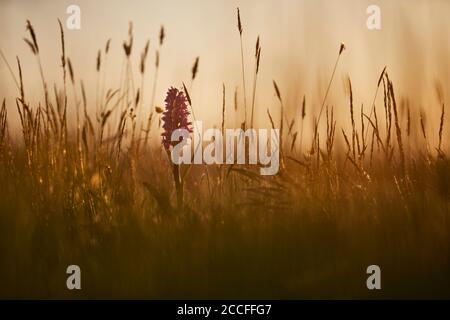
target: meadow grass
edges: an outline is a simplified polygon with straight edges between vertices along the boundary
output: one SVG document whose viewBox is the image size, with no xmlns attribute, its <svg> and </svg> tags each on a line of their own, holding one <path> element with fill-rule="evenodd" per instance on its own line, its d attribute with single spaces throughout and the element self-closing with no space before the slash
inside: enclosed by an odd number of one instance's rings
<svg viewBox="0 0 450 320">
<path fill-rule="evenodd" d="M 165 34 L 162 26 L 156 54 L 150 104 L 143 102 L 144 80 L 149 44 L 142 51 L 140 65 L 141 83 L 136 87 L 130 61 L 130 53 L 133 48 L 133 29 L 130 23 L 128 40 L 123 43 L 124 61 L 119 88 L 104 88 L 105 67 L 110 41 L 98 52 L 96 70 L 98 78 L 96 98 L 89 102 L 83 84 L 65 51 L 63 29 L 61 25 L 61 55 L 62 81 L 50 90 L 41 64 L 37 35 L 28 20 L 26 41 L 39 66 L 44 100 L 41 105 L 30 105 L 23 84 L 21 65 L 17 59 L 17 68 L 8 65 L 18 88 L 16 104 L 11 106 L 3 102 L 0 114 L 0 297 L 7 298 L 386 298 L 450 297 L 450 164 L 445 152 L 445 102 L 440 99 L 441 113 L 437 144 L 429 140 L 425 117 L 415 118 L 408 112 L 401 112 L 387 68 L 380 75 L 369 114 L 355 106 L 350 77 L 348 83 L 350 132 L 334 119 L 335 108 L 327 105 L 326 98 L 343 49 L 342 44 L 317 118 L 303 96 L 299 119 L 287 119 L 282 88 L 272 81 L 280 108 L 280 124 L 276 125 L 268 109 L 271 125 L 281 129 L 281 167 L 277 176 L 261 177 L 256 166 L 236 165 L 182 165 L 184 207 L 178 206 L 171 166 L 162 148 L 159 125 L 162 109 L 154 107 L 161 49 Z M 375 292 L 366 289 L 366 267 L 372 264 L 381 265 L 383 291 Z M 66 290 L 66 266 L 78 264 L 82 271 L 82 291 Z M 254 113 L 263 112 L 255 100 L 261 45 L 257 39 L 250 119 L 253 127 Z M 13 140 L 8 124 L 8 113 L 19 115 L 23 141 Z M 226 109 L 224 84 L 221 127 L 226 127 L 225 115 L 229 117 L 241 110 L 236 90 L 234 109 Z M 304 123 L 309 118 L 315 123 L 310 148 L 305 148 Z M 411 122 L 421 125 L 418 139 L 411 134 Z M 192 70 L 191 89 L 200 63 L 196 57 Z M 325 130 L 320 130 L 321 111 L 325 111 Z M 375 103 L 379 88 L 383 94 L 382 105 Z M 244 91 L 244 129 L 247 121 L 246 99 Z M 67 116 L 68 107 L 77 111 L 74 119 Z M 242 24 L 239 16 L 238 29 L 242 48 Z M 193 114 L 192 103 L 187 87 L 183 84 Z M 242 79 L 245 84 L 244 58 L 242 53 Z M 68 85 L 74 96 L 68 94 Z"/>
</svg>

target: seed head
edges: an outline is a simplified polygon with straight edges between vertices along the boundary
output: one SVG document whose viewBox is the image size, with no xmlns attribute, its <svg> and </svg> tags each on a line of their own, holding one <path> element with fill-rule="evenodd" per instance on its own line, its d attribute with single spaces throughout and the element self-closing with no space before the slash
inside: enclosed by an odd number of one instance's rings
<svg viewBox="0 0 450 320">
<path fill-rule="evenodd" d="M 344 42 L 342 42 L 340 46 L 339 55 L 346 49 L 346 46 Z"/>
<path fill-rule="evenodd" d="M 183 91 L 181 91 L 172 87 L 168 89 L 167 95 L 165 101 L 165 110 L 162 117 L 164 133 L 163 131 L 162 135 L 163 139 L 162 143 L 167 151 L 173 143 L 171 140 L 172 133 L 178 129 L 184 129 L 189 132 L 193 132 L 191 125 L 192 124 L 189 120 L 189 114 L 188 108 L 187 99 Z"/>
</svg>

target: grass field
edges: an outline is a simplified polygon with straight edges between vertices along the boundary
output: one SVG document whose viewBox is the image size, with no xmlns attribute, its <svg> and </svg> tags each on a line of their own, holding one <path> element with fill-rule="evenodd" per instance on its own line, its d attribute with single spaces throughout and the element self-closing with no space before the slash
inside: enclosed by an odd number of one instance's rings
<svg viewBox="0 0 450 320">
<path fill-rule="evenodd" d="M 120 87 L 102 88 L 103 68 L 110 46 L 109 40 L 90 61 L 96 61 L 96 73 L 100 82 L 93 98 L 87 95 L 82 80 L 65 49 L 64 29 L 60 24 L 61 38 L 54 41 L 59 44 L 61 80 L 54 85 L 46 81 L 46 70 L 42 67 L 39 39 L 31 23 L 27 22 L 26 42 L 40 70 L 41 82 L 33 85 L 43 93 L 39 104 L 30 104 L 23 82 L 21 61 L 6 61 L 12 73 L 4 75 L 17 83 L 15 105 L 3 102 L 0 117 L 0 298 L 415 298 L 450 298 L 450 162 L 447 157 L 448 129 L 445 125 L 447 117 L 442 84 L 436 83 L 436 98 L 429 104 L 439 111 L 439 127 L 429 126 L 425 112 L 414 112 L 396 90 L 403 83 L 393 83 L 388 67 L 375 76 L 373 105 L 363 107 L 354 103 L 351 79 L 346 80 L 348 104 L 333 107 L 327 100 L 327 94 L 320 97 L 322 104 L 313 108 L 307 95 L 297 106 L 284 101 L 283 88 L 273 81 L 277 105 L 270 112 L 266 106 L 257 104 L 259 56 L 265 49 L 257 42 L 254 57 L 245 57 L 254 64 L 236 71 L 247 85 L 232 102 L 224 101 L 217 128 L 232 127 L 228 119 L 239 117 L 243 128 L 257 127 L 252 113 L 265 114 L 273 127 L 281 129 L 281 167 L 277 176 L 261 176 L 256 165 L 183 165 L 180 169 L 183 175 L 184 205 L 178 206 L 172 167 L 161 143 L 161 107 L 155 107 L 155 95 L 162 94 L 157 88 L 160 49 L 166 40 L 163 27 L 157 44 L 153 45 L 157 58 L 151 66 L 148 45 L 143 49 L 138 70 L 132 71 L 130 53 L 133 49 L 133 28 L 123 44 L 124 62 Z M 82 272 L 82 291 L 69 291 L 66 287 L 66 267 L 71 264 L 80 265 Z M 380 265 L 382 272 L 382 291 L 369 291 L 366 287 L 366 267 L 373 264 Z M 348 49 L 342 45 L 331 55 L 337 58 L 327 89 L 336 90 L 334 72 Z M 190 85 L 195 80 L 201 58 L 193 64 L 191 79 L 173 85 L 189 94 Z M 9 123 L 12 116 L 20 118 L 19 139 L 14 139 Z M 348 117 L 345 123 L 339 123 L 333 114 L 344 110 Z M 153 83 L 138 81 L 151 67 Z M 312 133 L 302 129 L 306 122 L 315 124 Z M 289 118 L 283 109 L 297 110 L 296 117 Z M 190 107 L 192 117 L 197 107 L 194 99 Z M 235 31 L 242 35 L 241 21 Z M 142 101 L 143 90 L 149 99 Z"/>
</svg>

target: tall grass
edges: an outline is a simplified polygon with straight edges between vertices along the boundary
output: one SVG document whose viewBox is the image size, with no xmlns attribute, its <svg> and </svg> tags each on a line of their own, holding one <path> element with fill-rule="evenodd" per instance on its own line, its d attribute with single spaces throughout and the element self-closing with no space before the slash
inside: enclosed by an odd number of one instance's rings
<svg viewBox="0 0 450 320">
<path fill-rule="evenodd" d="M 343 50 L 342 45 L 318 116 L 306 111 L 306 95 L 301 103 L 300 118 L 288 121 L 285 110 L 297 107 L 287 103 L 278 84 L 272 81 L 280 112 L 278 125 L 267 108 L 270 126 L 280 129 L 280 151 L 282 170 L 274 177 L 260 176 L 256 166 L 239 165 L 223 166 L 181 166 L 174 172 L 161 145 L 160 131 L 150 125 L 160 119 L 163 109 L 153 106 L 158 90 L 159 55 L 165 35 L 163 27 L 160 31 L 150 101 L 145 100 L 145 62 L 150 48 L 147 41 L 140 58 L 140 86 L 135 87 L 130 53 L 133 41 L 131 25 L 128 39 L 123 43 L 124 69 L 119 88 L 98 88 L 94 99 L 87 95 L 82 81 L 65 48 L 64 32 L 61 26 L 62 81 L 54 87 L 54 97 L 49 94 L 34 27 L 27 21 L 29 37 L 25 39 L 38 65 L 43 87 L 43 104 L 30 105 L 23 84 L 23 72 L 19 59 L 17 70 L 10 69 L 18 90 L 14 108 L 3 100 L 0 115 L 0 297 L 97 297 L 194 298 L 407 297 L 450 297 L 450 211 L 450 169 L 443 97 L 439 102 L 441 112 L 439 129 L 428 127 L 423 111 L 417 119 L 411 112 L 401 113 L 392 81 L 385 68 L 376 84 L 376 92 L 368 116 L 363 106 L 356 108 L 350 77 L 348 82 L 350 134 L 345 123 L 338 122 L 334 114 L 345 106 L 324 106 Z M 365 286 L 365 270 L 369 264 L 380 264 L 383 274 L 383 291 L 370 293 Z M 65 289 L 66 266 L 77 263 L 82 269 L 83 291 L 74 293 Z M 235 89 L 234 108 L 226 108 L 226 87 L 222 85 L 222 115 L 219 125 L 223 130 L 241 110 Z M 261 47 L 257 40 L 251 115 L 251 125 L 259 126 L 253 115 L 267 105 L 256 104 L 256 87 Z M 314 122 L 311 142 L 314 152 L 303 153 L 304 123 L 309 120 Z M 8 123 L 13 112 L 20 117 L 21 141 L 13 140 Z M 95 66 L 100 80 L 110 43 L 109 39 L 103 54 L 99 54 Z M 198 57 L 192 69 L 190 89 L 198 71 Z M 324 109 L 327 129 L 321 132 L 319 124 Z M 67 71 L 74 94 L 71 100 L 66 85 Z M 301 124 L 299 149 L 296 143 L 296 123 Z M 420 128 L 420 137 L 415 140 L 411 123 Z M 427 133 L 435 129 L 439 141 L 433 141 Z M 75 119 L 67 116 L 67 109 L 77 110 Z M 243 50 L 241 45 L 243 83 L 245 87 Z M 191 107 L 193 103 L 184 84 L 184 91 Z M 239 33 L 243 34 L 238 10 Z M 379 87 L 384 97 L 377 99 Z M 244 89 L 244 114 L 247 114 Z"/>
</svg>

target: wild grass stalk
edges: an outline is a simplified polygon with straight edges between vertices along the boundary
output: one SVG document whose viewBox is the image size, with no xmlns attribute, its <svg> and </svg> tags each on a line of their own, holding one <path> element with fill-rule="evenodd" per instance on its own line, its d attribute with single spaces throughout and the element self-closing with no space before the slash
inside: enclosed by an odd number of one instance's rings
<svg viewBox="0 0 450 320">
<path fill-rule="evenodd" d="M 28 19 L 26 28 L 30 35 L 31 40 L 24 38 L 24 40 L 29 46 L 34 56 L 36 57 L 39 69 L 42 84 L 44 93 L 45 107 L 45 111 L 47 118 L 48 122 L 50 122 L 50 106 L 48 94 L 47 83 L 45 79 L 43 68 L 39 52 L 39 47 L 37 41 L 36 35 L 33 27 L 30 21 Z M 46 131 L 48 136 L 48 126 L 46 126 Z"/>
<path fill-rule="evenodd" d="M 0 56 L 4 62 L 7 67 L 10 74 L 17 88 L 18 90 L 19 88 L 19 84 L 15 75 L 4 54 L 2 50 L 0 48 Z"/>
<path fill-rule="evenodd" d="M 321 114 L 307 116 L 305 94 L 301 106 L 300 151 L 303 147 L 304 121 L 312 121 L 313 146 L 315 154 L 295 160 L 296 124 L 300 119 L 286 117 L 290 110 L 289 96 L 273 81 L 279 111 L 280 121 L 266 109 L 271 128 L 280 128 L 281 175 L 262 177 L 251 165 L 219 166 L 219 170 L 208 170 L 208 166 L 187 166 L 173 164 L 170 152 L 174 145 L 169 139 L 173 130 L 182 127 L 190 128 L 191 89 L 198 70 L 199 58 L 194 60 L 190 85 L 168 90 L 177 93 L 178 102 L 166 101 L 165 109 L 151 102 L 150 110 L 146 110 L 145 58 L 150 49 L 145 45 L 140 57 L 140 86 L 135 89 L 131 80 L 133 74 L 126 61 L 133 63 L 130 37 L 124 44 L 124 62 L 120 84 L 115 88 L 107 88 L 101 79 L 98 89 L 88 90 L 68 56 L 63 28 L 60 22 L 62 76 L 46 96 L 45 105 L 33 102 L 23 61 L 17 58 L 17 69 L 10 70 L 19 92 L 5 98 L 0 106 L 0 234 L 0 243 L 15 243 L 14 247 L 2 246 L 0 270 L 1 294 L 13 292 L 20 296 L 37 288 L 34 295 L 41 297 L 43 288 L 56 296 L 68 294 L 48 274 L 47 270 L 65 270 L 67 261 L 80 261 L 95 278 L 97 288 L 112 296 L 123 294 L 123 283 L 112 285 L 110 276 L 94 271 L 103 266 L 109 266 L 118 252 L 125 253 L 124 258 L 115 268 L 137 287 L 132 291 L 138 295 L 157 295 L 172 282 L 171 288 L 190 288 L 189 293 L 200 295 L 217 284 L 226 291 L 250 293 L 246 282 L 235 289 L 236 270 L 223 270 L 223 261 L 251 258 L 252 263 L 238 273 L 256 280 L 271 280 L 267 290 L 288 295 L 297 289 L 296 284 L 306 274 L 311 274 L 311 284 L 320 287 L 336 276 L 344 278 L 354 273 L 352 268 L 341 267 L 339 261 L 345 256 L 351 266 L 365 263 L 355 252 L 375 253 L 389 265 L 404 258 L 418 268 L 433 262 L 436 278 L 445 279 L 447 267 L 445 252 L 449 237 L 447 218 L 449 189 L 449 163 L 445 156 L 446 134 L 443 92 L 439 92 L 440 121 L 438 137 L 429 136 L 425 113 L 419 114 L 422 139 L 415 141 L 414 104 L 398 104 L 393 83 L 384 69 L 379 79 L 369 114 L 366 106 L 356 104 L 356 87 L 347 79 L 350 99 L 346 127 L 336 115 L 343 112 L 341 107 L 325 102 L 326 129 L 319 128 Z M 164 155 L 158 142 L 141 149 L 131 147 L 141 137 L 127 134 L 130 122 L 135 125 L 136 109 L 150 112 L 149 123 L 162 114 Z M 234 93 L 234 107 L 227 108 L 226 86 L 223 82 L 217 124 L 224 131 L 233 121 L 233 115 L 240 121 L 237 87 Z M 13 139 L 11 119 L 16 114 L 6 107 L 10 98 L 15 98 L 21 133 L 20 142 Z M 39 49 L 34 30 L 28 22 L 28 44 L 39 64 Z M 173 256 L 185 261 L 188 272 L 174 278 Z M 426 158 L 410 149 L 405 160 L 405 146 L 411 142 L 427 148 Z M 254 79 L 250 125 L 255 125 L 258 107 L 255 101 L 256 73 Z M 97 72 L 104 78 L 107 50 L 101 51 Z M 205 275 L 195 271 L 199 265 L 221 272 L 221 277 Z M 308 261 L 320 261 L 338 268 L 321 270 L 320 265 L 304 266 L 305 256 Z M 386 252 L 373 249 L 373 243 L 398 243 L 401 235 L 401 246 L 386 246 Z M 384 115 L 374 105 L 382 88 L 384 92 Z M 336 127 L 342 125 L 343 148 L 336 140 Z M 155 286 L 138 285 L 150 273 Z M 76 121 L 76 141 L 71 139 L 70 121 Z M 370 166 L 365 167 L 364 156 L 370 146 Z M 331 248 L 325 258 L 320 250 L 311 250 L 311 244 L 316 248 Z M 39 73 L 46 91 L 44 71 L 41 65 Z M 67 115 L 71 108 L 76 109 L 76 120 Z M 417 256 L 418 237 L 424 252 Z M 67 99 L 70 83 L 72 84 L 73 99 Z M 430 151 L 429 144 L 437 146 L 438 154 Z M 137 256 L 142 269 L 132 264 Z M 92 116 L 97 116 L 98 126 L 91 123 Z M 436 214 L 423 214 L 423 207 Z M 346 170 L 348 162 L 355 170 Z M 285 164 L 284 157 L 293 161 Z"/>
<path fill-rule="evenodd" d="M 400 159 L 401 172 L 404 173 L 405 167 L 405 159 L 403 142 L 402 137 L 402 131 L 400 125 L 399 117 L 397 107 L 397 103 L 395 97 L 393 85 L 391 81 L 389 81 L 388 84 L 390 95 L 392 99 L 394 114 L 395 121 L 394 121 L 396 129 L 397 143 L 398 143 Z"/>
<path fill-rule="evenodd" d="M 161 26 L 159 34 L 159 46 L 155 54 L 155 64 L 154 62 L 155 68 L 153 82 L 152 92 L 150 106 L 152 110 L 155 106 L 154 104 L 157 85 L 158 76 L 160 63 L 160 53 L 165 37 L 165 33 L 164 26 Z M 148 118 L 145 132 L 144 147 L 147 147 L 149 134 L 152 122 L 153 115 L 154 114 L 150 113 Z M 160 126 L 160 121 L 159 124 Z"/>
<path fill-rule="evenodd" d="M 445 110 L 445 105 L 443 102 L 442 106 L 440 120 L 439 132 L 438 136 L 439 136 L 438 148 L 438 152 L 440 155 L 443 151 L 442 150 L 442 140 L 444 124 Z"/>
<path fill-rule="evenodd" d="M 60 20 L 58 18 L 59 29 L 60 27 L 61 49 L 61 66 L 63 70 L 63 109 L 61 118 L 62 118 L 61 123 L 63 135 L 61 138 L 62 142 L 66 148 L 68 144 L 67 141 L 68 137 L 67 118 L 67 105 L 68 101 L 67 96 L 67 78 L 66 59 L 65 40 L 64 35 L 64 31 Z"/>
<path fill-rule="evenodd" d="M 253 89 L 252 98 L 251 119 L 251 128 L 254 128 L 254 116 L 255 100 L 256 94 L 257 78 L 259 70 L 261 52 L 260 37 L 258 36 L 256 44 L 255 53 L 255 68 L 254 72 Z"/>
<path fill-rule="evenodd" d="M 238 28 L 240 40 L 241 63 L 242 82 L 243 86 L 243 91 L 244 111 L 244 120 L 243 125 L 244 123 L 244 129 L 246 128 L 247 124 L 247 108 L 246 91 L 245 70 L 244 54 L 243 51 L 244 51 L 243 46 L 243 39 L 242 35 L 243 33 L 243 29 L 241 21 L 240 12 L 239 8 L 237 8 L 237 12 Z"/>
<path fill-rule="evenodd" d="M 279 88 L 275 80 L 273 80 L 273 84 L 275 92 L 280 104 L 280 124 L 279 128 L 280 132 L 280 143 L 279 145 L 280 163 L 282 169 L 284 165 L 283 158 L 283 144 L 284 114 L 284 109 L 283 102 Z"/>
</svg>

